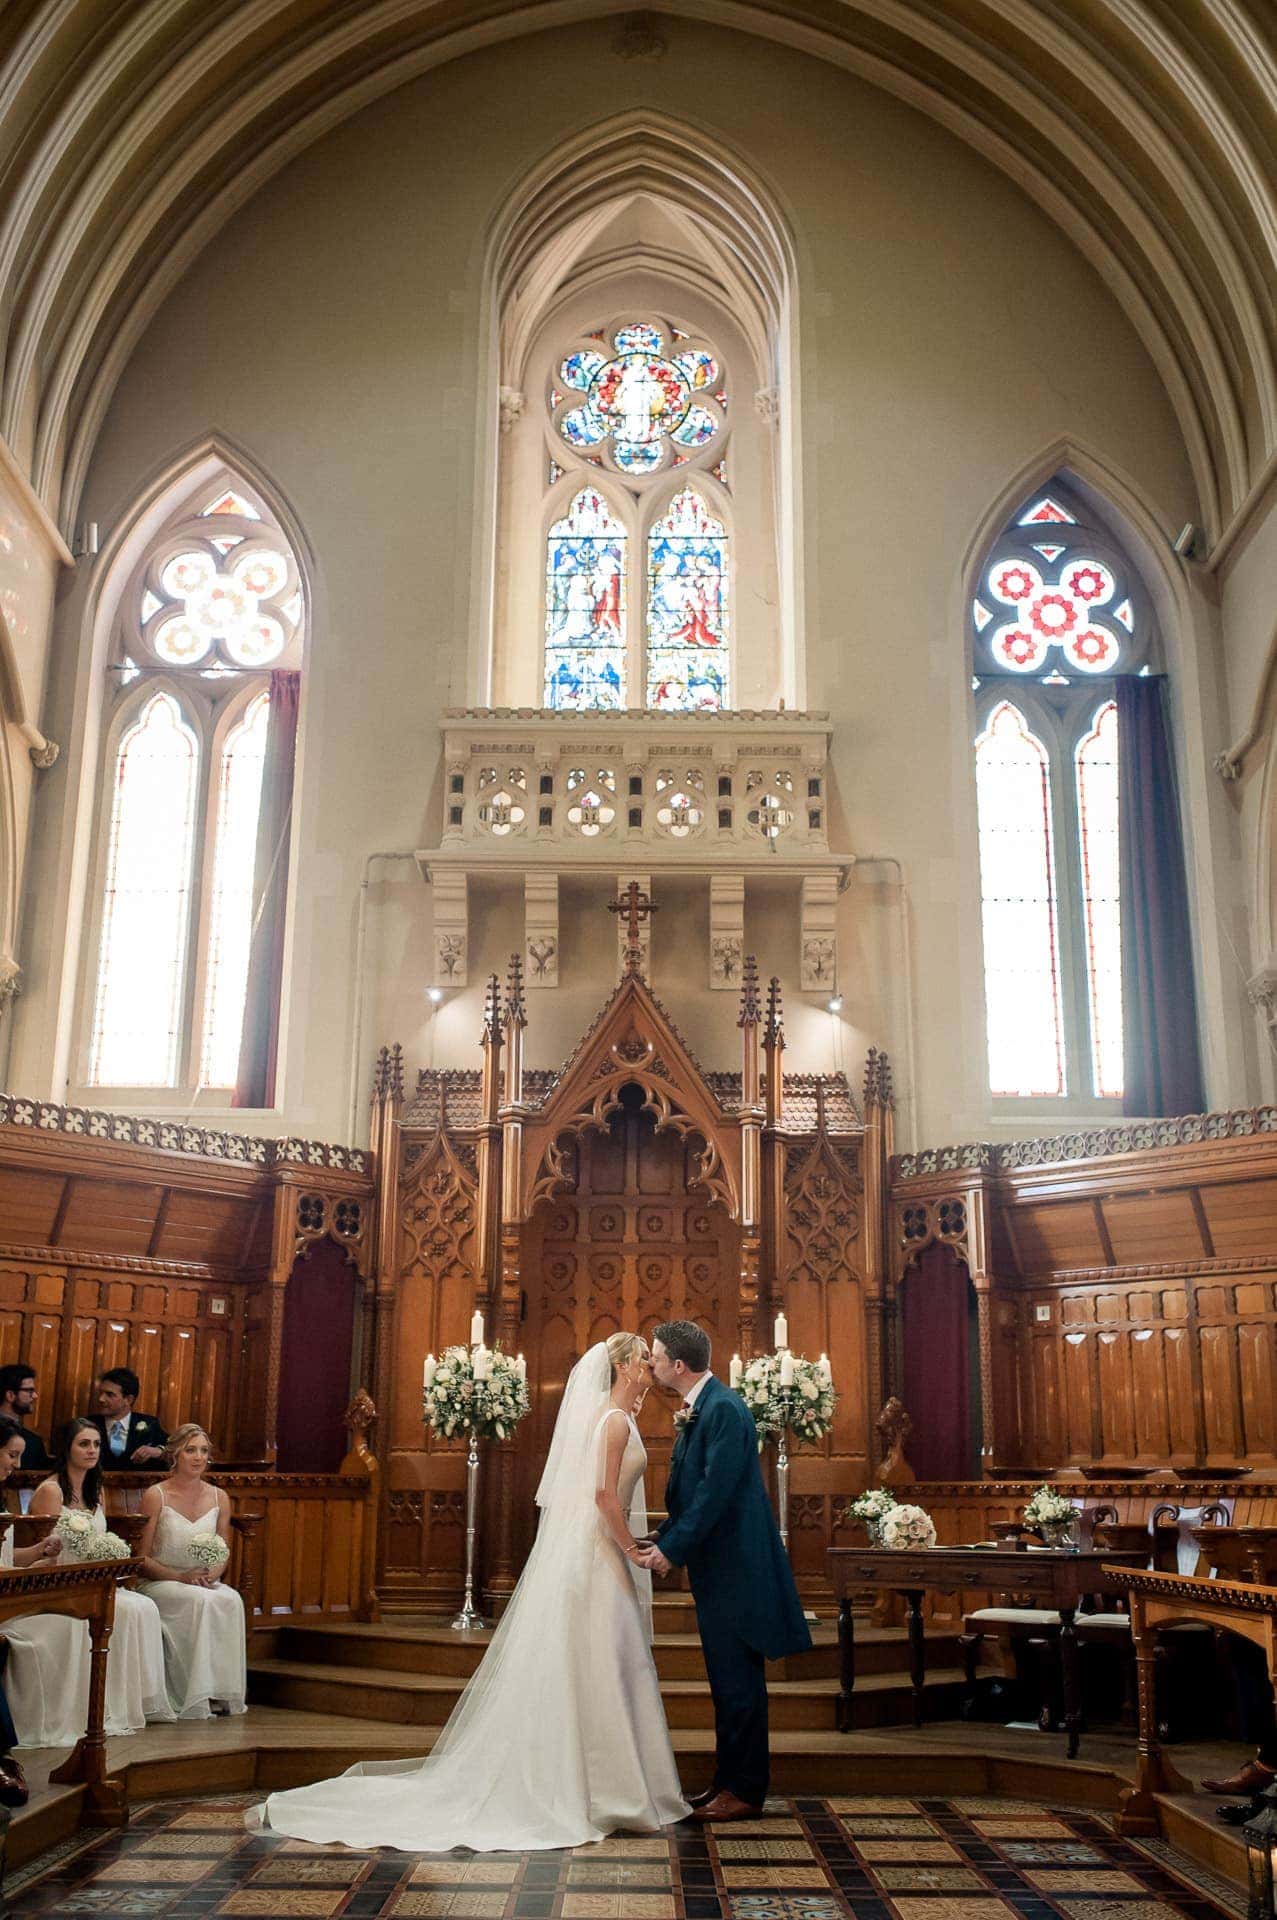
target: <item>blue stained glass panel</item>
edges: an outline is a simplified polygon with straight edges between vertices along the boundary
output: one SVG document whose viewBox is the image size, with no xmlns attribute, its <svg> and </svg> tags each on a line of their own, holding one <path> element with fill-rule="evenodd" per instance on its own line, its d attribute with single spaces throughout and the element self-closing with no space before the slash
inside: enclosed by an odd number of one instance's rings
<svg viewBox="0 0 1277 1920">
<path fill-rule="evenodd" d="M 635 443 L 617 439 L 613 447 L 613 456 L 618 467 L 627 472 L 645 473 L 654 470 L 660 463 L 663 456 L 663 448 L 661 442 Z"/>
<path fill-rule="evenodd" d="M 704 407 L 693 406 L 681 424 L 673 431 L 671 438 L 680 445 L 691 448 L 698 448 L 706 444 L 717 430 L 717 421 Z"/>
<path fill-rule="evenodd" d="M 702 497 L 689 485 L 673 498 L 665 514 L 651 527 L 647 559 L 647 706 L 668 709 L 716 709 L 729 704 L 728 552 L 726 527 L 711 514 Z"/>
<path fill-rule="evenodd" d="M 658 353 L 663 345 L 660 331 L 645 323 L 632 323 L 618 330 L 613 339 L 618 355 L 633 351 L 645 353 Z"/>
<path fill-rule="evenodd" d="M 693 390 L 700 390 L 713 384 L 718 378 L 718 365 L 713 356 L 701 349 L 694 349 L 675 356 L 675 363 L 684 374 Z"/>
<path fill-rule="evenodd" d="M 617 709 L 625 707 L 625 598 L 626 534 L 596 487 L 586 487 L 574 498 L 566 515 L 551 526 L 547 539 L 544 705 L 554 710 Z"/>
<path fill-rule="evenodd" d="M 582 391 L 587 390 L 596 375 L 605 362 L 605 356 L 595 350 L 583 349 L 569 354 L 563 361 L 560 368 L 560 377 L 568 387 Z"/>
<path fill-rule="evenodd" d="M 583 406 L 574 409 L 564 416 L 560 423 L 560 431 L 569 444 L 579 449 L 595 445 L 604 438 L 608 430 L 590 406 Z"/>
</svg>

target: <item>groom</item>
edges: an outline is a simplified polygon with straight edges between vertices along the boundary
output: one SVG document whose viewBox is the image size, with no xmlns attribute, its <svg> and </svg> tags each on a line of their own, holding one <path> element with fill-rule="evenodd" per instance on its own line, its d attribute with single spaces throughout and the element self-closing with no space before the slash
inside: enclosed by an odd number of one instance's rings
<svg viewBox="0 0 1277 1920">
<path fill-rule="evenodd" d="M 769 1763 L 765 1661 L 806 1650 L 811 1641 L 760 1471 L 755 1423 L 742 1399 L 710 1374 L 710 1340 L 701 1328 L 686 1320 L 655 1327 L 651 1349 L 652 1371 L 659 1386 L 683 1399 L 666 1492 L 667 1516 L 641 1560 L 654 1573 L 687 1566 L 716 1715 L 716 1767 L 711 1789 L 691 1802 L 698 1821 L 760 1818 L 768 1787 Z"/>
</svg>

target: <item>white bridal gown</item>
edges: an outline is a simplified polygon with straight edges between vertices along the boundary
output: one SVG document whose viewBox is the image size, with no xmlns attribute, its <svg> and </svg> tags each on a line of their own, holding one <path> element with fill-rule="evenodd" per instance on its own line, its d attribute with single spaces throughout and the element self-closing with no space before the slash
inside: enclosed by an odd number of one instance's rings
<svg viewBox="0 0 1277 1920">
<path fill-rule="evenodd" d="M 162 1623 L 163 1655 L 170 1718 L 199 1719 L 209 1718 L 214 1700 L 232 1714 L 246 1712 L 246 1648 L 243 1603 L 236 1589 L 220 1582 L 208 1588 L 175 1581 L 144 1581 L 141 1590 L 157 1610 Z M 218 1515 L 217 1493 L 211 1489 L 212 1505 L 193 1522 L 167 1503 L 160 1485 L 162 1507 L 149 1556 L 167 1566 L 183 1569 L 194 1564 L 187 1549 L 192 1534 L 216 1532 Z"/>
<path fill-rule="evenodd" d="M 542 1489 L 555 1477 L 556 1449 L 570 1399 L 576 1401 L 577 1444 L 552 1498 L 538 1492 L 542 1515 L 533 1552 L 485 1657 L 428 1758 L 414 1762 L 363 1762 L 337 1778 L 270 1796 L 248 1821 L 301 1840 L 414 1851 L 560 1849 L 595 1841 L 619 1829 L 652 1831 L 688 1815 L 667 1730 L 641 1591 L 650 1596 L 650 1576 L 632 1565 L 607 1532 L 594 1501 L 607 1421 L 625 1417 L 630 1427 L 617 1485 L 622 1507 L 637 1521 L 646 1453 L 633 1420 L 605 1407 L 610 1371 L 602 1344 L 580 1361 L 569 1382 Z M 583 1367 L 591 1401 L 585 1410 L 572 1387 Z"/>
<path fill-rule="evenodd" d="M 3 1683 L 22 1748 L 72 1746 L 84 1734 L 87 1717 L 90 1675 L 90 1637 L 87 1623 L 56 1615 L 38 1613 L 5 1623 L 2 1630 L 11 1647 Z M 174 1717 L 165 1692 L 163 1647 L 159 1614 L 147 1598 L 122 1587 L 116 1591 L 115 1618 L 107 1658 L 105 1732 L 114 1736 L 134 1733 L 151 1721 L 171 1721 Z M 90 1519 L 96 1533 L 108 1531 L 105 1513 L 99 1504 Z M 0 1564 L 13 1565 L 12 1533 L 6 1533 Z"/>
</svg>

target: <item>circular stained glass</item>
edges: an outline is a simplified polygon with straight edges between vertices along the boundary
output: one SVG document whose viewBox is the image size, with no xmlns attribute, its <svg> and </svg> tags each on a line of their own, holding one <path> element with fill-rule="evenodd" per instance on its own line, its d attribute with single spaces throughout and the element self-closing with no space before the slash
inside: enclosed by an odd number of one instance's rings
<svg viewBox="0 0 1277 1920">
<path fill-rule="evenodd" d="M 606 437 L 608 429 L 589 405 L 572 409 L 560 422 L 560 431 L 569 444 L 578 448 L 585 448 L 595 445 Z"/>
<path fill-rule="evenodd" d="M 226 650 L 237 663 L 250 668 L 265 666 L 283 651 L 285 639 L 281 625 L 271 616 L 261 615 L 255 620 L 237 627 L 225 636 Z"/>
<path fill-rule="evenodd" d="M 633 473 L 646 473 L 654 470 L 660 463 L 662 456 L 662 448 L 659 440 L 645 443 L 635 443 L 619 440 L 613 445 L 613 456 L 617 466 L 623 471 Z"/>
<path fill-rule="evenodd" d="M 633 323 L 618 330 L 613 337 L 617 354 L 624 354 L 631 351 L 650 352 L 659 352 L 662 344 L 661 336 L 657 329 L 646 323 Z"/>
<path fill-rule="evenodd" d="M 587 390 L 593 379 L 605 363 L 606 355 L 593 349 L 581 349 L 569 354 L 561 363 L 560 376 L 566 386 L 579 391 Z"/>
<path fill-rule="evenodd" d="M 283 591 L 288 579 L 287 561 L 281 553 L 267 549 L 258 549 L 232 561 L 230 571 L 235 580 L 257 598 L 271 598 Z"/>
<path fill-rule="evenodd" d="M 675 356 L 675 363 L 684 374 L 692 388 L 697 391 L 713 385 L 718 376 L 718 365 L 713 356 L 703 350 L 693 349 Z"/>
<path fill-rule="evenodd" d="M 190 619 L 180 615 L 163 624 L 152 638 L 152 644 L 158 657 L 177 665 L 187 665 L 199 660 L 206 654 L 211 643 L 211 633 L 200 631 Z"/>
<path fill-rule="evenodd" d="M 164 565 L 160 578 L 165 592 L 175 597 L 184 598 L 205 585 L 212 579 L 216 571 L 216 563 L 207 552 L 196 550 L 177 554 Z"/>
<path fill-rule="evenodd" d="M 681 446 L 694 449 L 703 446 L 710 440 L 717 429 L 717 423 L 713 416 L 703 407 L 693 405 L 679 426 L 673 431 L 671 438 Z"/>
<path fill-rule="evenodd" d="M 634 445 L 656 442 L 679 426 L 690 406 L 691 390 L 685 375 L 674 364 L 655 353 L 636 351 L 621 354 L 604 366 L 596 376 L 590 388 L 590 407 L 617 440 Z"/>
</svg>

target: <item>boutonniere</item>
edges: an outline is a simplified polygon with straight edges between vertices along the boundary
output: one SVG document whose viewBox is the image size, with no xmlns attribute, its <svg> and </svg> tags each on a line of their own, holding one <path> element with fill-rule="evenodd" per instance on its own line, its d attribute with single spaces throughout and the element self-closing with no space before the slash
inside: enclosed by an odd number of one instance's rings
<svg viewBox="0 0 1277 1920">
<path fill-rule="evenodd" d="M 695 1407 L 689 1408 L 684 1407 L 675 1412 L 673 1419 L 676 1432 L 681 1434 L 687 1431 L 694 1422 L 697 1416 L 697 1411 Z"/>
<path fill-rule="evenodd" d="M 139 1433 L 144 1432 L 149 1430 L 150 1422 L 144 1419 L 134 1419 L 135 1430 Z"/>
</svg>

